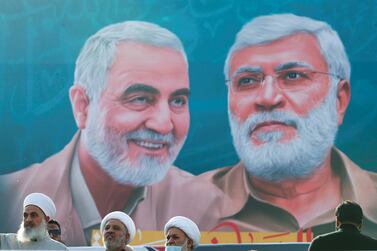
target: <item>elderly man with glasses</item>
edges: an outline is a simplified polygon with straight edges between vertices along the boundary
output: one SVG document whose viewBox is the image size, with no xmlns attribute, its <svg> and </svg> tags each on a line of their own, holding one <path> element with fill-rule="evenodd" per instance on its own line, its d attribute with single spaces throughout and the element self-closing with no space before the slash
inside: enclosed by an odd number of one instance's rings
<svg viewBox="0 0 377 251">
<path fill-rule="evenodd" d="M 228 112 L 233 141 L 241 162 L 234 166 L 226 167 L 205 173 L 202 177 L 214 183 L 224 194 L 224 200 L 217 206 L 222 213 L 219 223 L 225 221 L 233 223 L 242 231 L 275 232 L 295 232 L 308 229 L 316 234 L 332 231 L 334 224 L 333 211 L 340 202 L 347 199 L 357 201 L 365 208 L 365 232 L 377 236 L 377 203 L 369 196 L 376 193 L 377 175 L 361 169 L 333 145 L 338 128 L 342 124 L 350 99 L 350 64 L 343 45 L 337 33 L 327 23 L 291 14 L 278 14 L 258 17 L 245 25 L 237 35 L 235 42 L 229 51 L 224 69 L 228 88 Z"/>
</svg>

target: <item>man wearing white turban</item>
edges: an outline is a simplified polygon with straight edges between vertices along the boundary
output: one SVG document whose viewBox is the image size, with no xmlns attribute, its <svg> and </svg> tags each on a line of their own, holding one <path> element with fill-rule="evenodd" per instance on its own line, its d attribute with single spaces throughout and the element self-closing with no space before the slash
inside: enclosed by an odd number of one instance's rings
<svg viewBox="0 0 377 251">
<path fill-rule="evenodd" d="M 41 193 L 32 193 L 25 197 L 23 204 L 23 220 L 17 233 L 0 234 L 0 249 L 15 250 L 68 250 L 65 245 L 54 240 L 50 239 L 47 229 L 47 223 L 49 219 L 54 217 L 56 213 L 56 209 L 53 201 L 47 196 Z"/>
<path fill-rule="evenodd" d="M 136 228 L 134 223 L 132 219 L 128 215 L 123 212 L 118 211 L 114 211 L 106 215 L 101 221 L 100 230 L 103 236 L 104 240 L 104 245 L 107 251 L 133 251 L 134 249 L 128 245 L 134 238 L 136 232 Z"/>
<path fill-rule="evenodd" d="M 164 231 L 166 239 L 166 246 L 165 251 L 190 251 L 194 249 L 199 245 L 200 239 L 200 232 L 198 227 L 193 221 L 188 218 L 181 216 L 175 216 L 168 221 L 165 226 Z"/>
</svg>

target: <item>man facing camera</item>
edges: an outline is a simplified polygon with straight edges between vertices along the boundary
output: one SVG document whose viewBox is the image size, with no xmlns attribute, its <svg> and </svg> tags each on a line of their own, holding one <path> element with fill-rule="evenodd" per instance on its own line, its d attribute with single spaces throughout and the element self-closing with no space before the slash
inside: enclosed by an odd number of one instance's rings
<svg viewBox="0 0 377 251">
<path fill-rule="evenodd" d="M 202 176 L 216 185 L 231 202 L 219 203 L 218 207 L 224 211 L 219 221 L 231 221 L 244 231 L 275 232 L 296 232 L 302 229 L 311 228 L 315 234 L 329 232 L 334 224 L 332 213 L 340 202 L 347 199 L 358 201 L 365 209 L 365 232 L 377 235 L 377 203 L 368 196 L 376 193 L 377 175 L 361 169 L 333 145 L 338 128 L 342 124 L 350 99 L 350 65 L 343 45 L 337 33 L 327 23 L 291 14 L 280 14 L 258 17 L 246 24 L 238 34 L 228 54 L 224 69 L 228 88 L 228 110 L 233 142 L 241 162 L 234 166 L 222 168 L 207 173 Z"/>
<path fill-rule="evenodd" d="M 68 250 L 66 246 L 54 240 L 50 239 L 47 229 L 47 223 L 51 217 L 54 217 L 56 210 L 54 203 L 49 197 L 41 193 L 32 193 L 25 197 L 23 204 L 23 220 L 16 234 L 0 234 L 0 248 L 8 250 Z"/>
<path fill-rule="evenodd" d="M 309 248 L 309 251 L 336 250 L 377 250 L 377 240 L 369 237 L 360 233 L 362 225 L 362 221 L 363 215 L 362 208 L 357 203 L 350 201 L 343 201 L 336 209 L 336 227 L 337 231 L 332 232 L 328 234 L 321 235 L 315 238 L 312 242 Z"/>
<path fill-rule="evenodd" d="M 20 197 L 29 192 L 42 191 L 55 200 L 58 210 L 57 219 L 62 225 L 62 237 L 68 245 L 84 245 L 91 243 L 92 237 L 98 235 L 101 219 L 108 213 L 115 210 L 123 211 L 131 215 L 141 230 L 160 230 L 171 216 L 178 214 L 185 215 L 194 219 L 207 219 L 203 215 L 210 214 L 209 206 L 212 202 L 202 191 L 202 182 L 192 180 L 192 175 L 173 166 L 172 165 L 183 145 L 188 132 L 190 120 L 188 102 L 190 91 L 187 59 L 181 42 L 174 34 L 166 29 L 151 23 L 135 21 L 129 21 L 107 26 L 90 37 L 84 45 L 76 62 L 74 83 L 69 92 L 74 117 L 79 130 L 68 145 L 60 152 L 52 156 L 40 164 L 35 164 L 21 171 L 1 177 L 2 192 L 10 197 L 4 199 L 12 207 L 16 207 L 20 202 Z M 1 227 L 11 229 L 16 216 L 10 215 Z M 195 203 L 182 203 L 187 198 L 195 198 Z M 186 198 L 180 195 L 184 191 Z"/>
<path fill-rule="evenodd" d="M 166 244 L 165 251 L 191 251 L 195 249 L 199 245 L 201 236 L 200 231 L 197 225 L 193 221 L 186 217 L 180 216 L 175 216 L 168 221 L 164 227 L 164 231 L 166 239 Z"/>
<path fill-rule="evenodd" d="M 134 249 L 128 245 L 134 238 L 136 231 L 135 225 L 132 219 L 126 214 L 117 210 L 106 215 L 103 219 L 100 227 L 101 231 L 104 241 L 104 245 L 107 251 L 133 251 Z"/>
</svg>

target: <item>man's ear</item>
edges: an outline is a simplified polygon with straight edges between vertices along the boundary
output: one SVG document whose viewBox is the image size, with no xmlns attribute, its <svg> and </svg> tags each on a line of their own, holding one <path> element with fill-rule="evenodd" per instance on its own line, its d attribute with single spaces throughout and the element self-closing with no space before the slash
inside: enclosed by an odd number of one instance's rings
<svg viewBox="0 0 377 251">
<path fill-rule="evenodd" d="M 187 247 L 191 249 L 192 251 L 193 247 L 193 240 L 189 238 L 188 237 L 187 246 Z"/>
<path fill-rule="evenodd" d="M 49 216 L 45 216 L 45 220 L 47 224 L 48 223 L 50 219 L 50 217 Z"/>
<path fill-rule="evenodd" d="M 360 224 L 357 225 L 357 227 L 359 230 L 360 231 L 361 231 L 362 225 L 363 222 L 361 220 Z"/>
<path fill-rule="evenodd" d="M 90 102 L 88 97 L 86 94 L 85 88 L 79 85 L 73 85 L 70 89 L 69 91 L 70 99 L 74 116 L 77 126 L 80 129 L 85 129 L 88 115 L 89 103 Z"/>
<path fill-rule="evenodd" d="M 348 106 L 350 101 L 351 95 L 350 85 L 349 81 L 345 80 L 340 80 L 337 87 L 337 96 L 336 107 L 338 115 L 338 125 L 341 125 L 343 122 L 344 117 Z"/>
<path fill-rule="evenodd" d="M 130 238 L 130 234 L 127 232 L 125 235 L 126 238 L 125 239 L 126 243 L 128 243 Z"/>
<path fill-rule="evenodd" d="M 336 218 L 335 225 L 337 230 L 338 228 L 339 230 L 339 228 L 341 224 L 341 223 L 337 217 Z"/>
</svg>

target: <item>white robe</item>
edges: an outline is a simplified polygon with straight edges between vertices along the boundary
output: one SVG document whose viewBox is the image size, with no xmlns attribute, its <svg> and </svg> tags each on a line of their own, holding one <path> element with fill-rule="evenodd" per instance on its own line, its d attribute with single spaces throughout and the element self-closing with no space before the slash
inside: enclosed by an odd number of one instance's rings
<svg viewBox="0 0 377 251">
<path fill-rule="evenodd" d="M 15 250 L 68 250 L 68 249 L 65 245 L 61 243 L 51 239 L 52 238 L 47 237 L 41 240 L 36 241 L 24 242 L 19 242 L 17 239 L 17 235 L 13 233 L 9 233 L 5 234 L 0 234 L 0 249 Z"/>
</svg>

